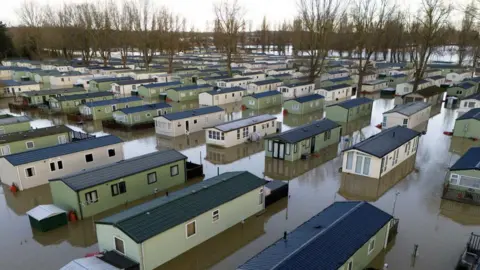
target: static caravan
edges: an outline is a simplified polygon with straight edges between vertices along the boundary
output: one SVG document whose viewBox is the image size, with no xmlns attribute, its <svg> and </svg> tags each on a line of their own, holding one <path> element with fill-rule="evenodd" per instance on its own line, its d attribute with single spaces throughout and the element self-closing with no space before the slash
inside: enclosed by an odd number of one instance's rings
<svg viewBox="0 0 480 270">
<path fill-rule="evenodd" d="M 320 83 L 320 88 L 335 85 L 342 84 L 353 85 L 355 84 L 353 79 L 350 77 L 340 77 L 342 78 L 338 78 L 322 81 Z"/>
<path fill-rule="evenodd" d="M 242 265 L 238 266 L 236 270 L 262 270 L 285 269 L 302 269 L 306 270 L 321 269 L 342 270 L 367 269 L 378 256 L 387 250 L 387 246 L 393 238 L 397 222 L 393 216 L 366 202 L 356 201 L 346 201 L 344 202 L 336 202 L 331 205 L 289 233 L 284 235 L 284 237 L 254 256 Z"/>
<path fill-rule="evenodd" d="M 115 77 L 99 78 L 95 78 L 89 81 L 88 84 L 88 90 L 91 91 L 110 91 L 112 88 L 112 84 L 117 82 L 124 81 L 130 81 L 135 79 L 127 75 L 127 77 Z"/>
<path fill-rule="evenodd" d="M 301 159 L 318 152 L 322 149 L 338 143 L 342 133 L 340 125 L 333 121 L 328 119 L 323 119 L 295 128 L 291 129 L 281 133 L 272 135 L 265 137 L 265 155 L 268 157 L 290 161 L 295 161 Z"/>
<path fill-rule="evenodd" d="M 348 174 L 354 174 L 376 179 L 379 179 L 403 162 L 411 157 L 416 155 L 421 133 L 405 127 L 399 126 L 395 126 L 385 130 L 362 141 L 343 151 L 343 155 L 342 172 Z"/>
<path fill-rule="evenodd" d="M 40 70 L 32 70 L 26 74 L 30 79 L 31 80 L 37 82 L 41 84 L 51 84 L 51 78 L 54 76 L 60 76 L 61 74 L 59 71 L 55 70 L 44 70 L 38 69 Z"/>
<path fill-rule="evenodd" d="M 388 87 L 396 87 L 396 85 L 407 82 L 408 78 L 409 79 L 408 75 L 401 73 L 397 73 L 399 74 L 395 74 L 385 77 L 384 79 L 388 81 Z"/>
<path fill-rule="evenodd" d="M 387 87 L 388 87 L 388 81 L 386 80 L 372 80 L 374 81 L 369 81 L 363 82 L 362 87 L 362 92 L 367 93 L 372 93 L 377 92 Z"/>
<path fill-rule="evenodd" d="M 240 87 L 233 87 L 229 88 L 224 88 L 201 93 L 199 95 L 199 105 L 204 105 L 209 106 L 220 105 L 237 102 L 241 102 L 243 97 L 247 94 L 247 89 Z"/>
<path fill-rule="evenodd" d="M 287 84 L 279 87 L 278 89 L 282 94 L 284 99 L 290 99 L 307 95 L 312 94 L 314 93 L 315 85 L 315 84 L 307 82 L 302 82 L 304 83 Z"/>
<path fill-rule="evenodd" d="M 442 72 L 442 70 L 438 69 L 427 69 L 429 70 L 425 70 L 424 74 L 424 78 L 425 77 L 440 76 L 443 75 Z"/>
<path fill-rule="evenodd" d="M 473 204 L 478 206 L 480 193 L 479 189 L 480 183 L 480 147 L 472 147 L 459 159 L 450 167 L 445 180 L 443 198 Z"/>
<path fill-rule="evenodd" d="M 79 94 L 84 94 L 87 92 L 82 88 L 63 88 L 61 89 L 57 89 L 43 90 L 27 92 L 22 93 L 21 96 L 23 100 L 23 104 L 30 106 L 47 105 L 49 104 L 49 99 L 52 97 L 56 97 L 72 95 Z"/>
<path fill-rule="evenodd" d="M 446 77 L 446 80 L 456 83 L 463 81 L 465 79 L 471 78 L 472 76 L 472 72 L 467 70 L 462 70 L 464 71 L 459 70 L 458 71 L 447 73 L 445 77 Z"/>
<path fill-rule="evenodd" d="M 197 80 L 197 84 L 199 85 L 206 84 L 213 85 L 217 85 L 218 81 L 220 81 L 224 79 L 228 79 L 232 77 L 225 75 L 218 75 L 220 76 L 215 76 L 200 78 Z"/>
<path fill-rule="evenodd" d="M 237 77 L 233 78 L 229 78 L 225 79 L 217 80 L 217 86 L 221 88 L 224 88 L 235 87 L 235 86 L 247 88 L 249 83 L 253 82 L 253 79 L 249 77 Z"/>
<path fill-rule="evenodd" d="M 330 119 L 334 121 L 344 123 L 351 122 L 357 119 L 371 115 L 373 106 L 373 100 L 365 97 L 359 97 L 361 98 L 350 99 L 334 104 L 326 106 L 326 118 Z"/>
<path fill-rule="evenodd" d="M 285 102 L 283 106 L 284 110 L 290 114 L 307 114 L 319 110 L 323 110 L 324 106 L 324 96 L 317 94 L 313 94 L 293 99 L 291 99 Z"/>
<path fill-rule="evenodd" d="M 191 84 L 193 85 L 188 85 L 177 87 L 170 88 L 166 90 L 167 98 L 168 99 L 176 102 L 192 100 L 198 100 L 200 92 L 201 93 L 211 91 L 214 89 L 212 85 L 206 84 L 197 85 L 195 84 Z"/>
<path fill-rule="evenodd" d="M 399 125 L 410 129 L 414 129 L 423 123 L 427 122 L 430 117 L 431 105 L 427 103 L 418 101 L 404 104 L 397 105 L 392 109 L 383 113 L 382 129 L 387 129 Z"/>
<path fill-rule="evenodd" d="M 277 117 L 266 114 L 236 120 L 205 128 L 206 142 L 208 144 L 226 148 L 251 141 L 251 142 L 258 141 L 265 136 L 277 133 L 277 128 L 280 124 L 276 122 Z"/>
<path fill-rule="evenodd" d="M 140 80 L 124 80 L 120 81 L 112 82 L 111 86 L 111 90 L 114 95 L 119 96 L 127 96 L 138 95 L 137 91 L 138 87 L 146 84 L 155 83 L 157 79 L 142 79 Z"/>
<path fill-rule="evenodd" d="M 410 81 L 410 82 L 398 84 L 396 87 L 396 89 L 395 94 L 398 96 L 402 96 L 410 93 L 413 92 L 414 82 L 415 81 Z M 419 83 L 417 89 L 417 91 L 430 86 L 434 85 L 435 84 L 431 81 L 422 79 Z"/>
<path fill-rule="evenodd" d="M 277 88 L 284 84 L 283 83 L 282 81 L 278 79 L 268 79 L 266 80 L 256 81 L 249 84 L 248 87 L 248 93 L 250 94 L 263 92 L 277 90 Z"/>
<path fill-rule="evenodd" d="M 363 75 L 363 83 L 364 83 L 377 80 L 377 76 L 379 76 L 375 73 L 367 73 Z M 358 84 L 359 80 L 359 75 L 357 74 L 355 74 L 351 76 L 353 78 L 354 82 L 354 83 Z"/>
<path fill-rule="evenodd" d="M 50 76 L 50 85 L 55 86 L 73 86 L 78 80 L 83 78 L 84 79 L 93 77 L 93 75 L 87 74 L 83 74 L 79 72 L 68 72 L 66 73 L 62 73 L 59 75 Z"/>
<path fill-rule="evenodd" d="M 55 97 L 51 97 L 49 100 L 49 107 L 52 111 L 57 112 L 70 113 L 79 112 L 79 106 L 88 102 L 93 102 L 102 100 L 106 100 L 113 99 L 113 94 L 109 92 L 91 92 L 93 93 L 77 94 Z"/>
<path fill-rule="evenodd" d="M 320 80 L 322 81 L 329 80 L 333 79 L 338 78 L 348 77 L 350 75 L 349 71 L 345 70 L 333 70 L 329 71 L 320 75 Z"/>
<path fill-rule="evenodd" d="M 19 153 L 36 149 L 48 147 L 60 144 L 72 142 L 71 129 L 64 125 L 59 126 L 55 126 L 35 129 L 31 129 L 26 131 L 20 131 L 2 135 L 0 135 L 0 156 L 2 156 Z"/>
<path fill-rule="evenodd" d="M 59 177 L 85 169 L 112 163 L 117 162 L 124 159 L 123 148 L 123 142 L 120 138 L 109 135 L 101 137 L 88 139 L 24 152 L 5 156 L 0 159 L 0 180 L 9 186 L 14 185 L 21 190 L 30 188 L 48 183 L 48 179 Z"/>
<path fill-rule="evenodd" d="M 471 110 L 471 109 L 480 108 L 480 93 L 478 93 L 465 97 L 461 102 L 458 111 L 461 112 L 465 112 Z"/>
<path fill-rule="evenodd" d="M 217 106 L 210 106 L 186 111 L 173 113 L 160 116 L 154 118 L 155 122 L 155 129 L 157 134 L 172 137 L 179 136 L 192 133 L 203 130 L 206 127 L 217 125 L 224 122 L 225 116 L 225 111 L 221 108 Z"/>
<path fill-rule="evenodd" d="M 1 114 L 0 117 L 0 135 L 2 135 L 17 132 L 30 130 L 31 129 L 30 122 L 32 119 L 27 116 L 23 115 L 24 116 L 15 116 L 8 114 Z"/>
<path fill-rule="evenodd" d="M 447 91 L 447 97 L 452 96 L 456 97 L 460 99 L 464 99 L 466 97 L 474 94 L 478 92 L 478 86 L 472 83 L 468 82 L 463 82 L 461 83 L 448 88 Z"/>
<path fill-rule="evenodd" d="M 471 138 L 480 139 L 480 108 L 476 108 L 470 110 L 462 115 L 456 119 L 453 132 L 453 136 L 458 137 Z"/>
<path fill-rule="evenodd" d="M 157 98 L 167 90 L 173 87 L 179 87 L 183 84 L 182 83 L 178 81 L 171 81 L 173 82 L 157 83 L 153 83 L 142 85 L 137 88 L 138 95 L 142 98 L 154 99 Z"/>
<path fill-rule="evenodd" d="M 165 114 L 172 113 L 172 106 L 167 103 L 157 103 L 153 104 L 148 104 L 120 109 L 113 112 L 113 119 L 118 123 L 122 125 L 132 127 L 136 125 L 144 124 L 149 123 L 154 124 L 154 117 L 160 116 Z"/>
<path fill-rule="evenodd" d="M 283 98 L 282 94 L 278 91 L 266 91 L 268 92 L 264 92 L 245 96 L 242 99 L 242 104 L 247 108 L 257 110 L 264 109 L 275 106 L 281 106 Z"/>
<path fill-rule="evenodd" d="M 54 204 L 66 210 L 73 210 L 81 220 L 82 219 L 93 216 L 120 205 L 126 204 L 178 185 L 184 184 L 187 178 L 186 173 L 186 157 L 175 150 L 166 150 L 155 152 L 97 167 L 82 170 L 78 172 L 56 178 L 48 179 Z"/>
<path fill-rule="evenodd" d="M 132 107 L 139 106 L 143 105 L 143 101 L 140 97 L 132 96 L 134 97 L 129 97 L 98 101 L 90 102 L 80 105 L 79 110 L 80 114 L 84 116 L 93 120 L 105 120 L 113 118 L 113 112 L 117 110 Z"/>
<path fill-rule="evenodd" d="M 154 269 L 193 248 L 233 226 L 240 223 L 265 209 L 264 187 L 266 181 L 246 171 L 240 172 L 228 172 L 193 185 L 129 209 L 95 222 L 99 249 L 102 252 L 114 250 L 139 263 L 141 270 L 149 270 Z M 185 205 L 190 205 L 189 211 L 185 211 Z"/>
<path fill-rule="evenodd" d="M 434 86 L 436 86 L 440 87 L 446 84 L 446 80 L 445 76 L 431 76 L 433 77 L 428 77 L 424 79 L 432 82 Z"/>
<path fill-rule="evenodd" d="M 243 73 L 243 76 L 251 78 L 254 81 L 258 81 L 265 80 L 267 75 L 264 73 L 259 71 L 257 72 L 247 72 Z"/>
<path fill-rule="evenodd" d="M 3 95 L 6 96 L 19 96 L 22 92 L 33 91 L 39 91 L 40 89 L 40 84 L 36 82 L 32 81 L 20 81 L 6 80 L 2 80 L 4 81 L 0 81 L 0 84 L 3 88 Z"/>
<path fill-rule="evenodd" d="M 337 84 L 335 85 L 334 85 L 323 87 L 317 90 L 315 90 L 315 93 L 319 94 L 325 97 L 325 101 L 335 101 L 340 99 L 344 99 L 352 96 L 352 86 L 347 84 Z"/>
<path fill-rule="evenodd" d="M 292 68 L 281 68 L 279 69 L 272 69 L 266 70 L 266 72 L 265 73 L 269 75 L 267 76 L 271 76 L 275 77 L 276 75 L 283 74 L 290 74 L 292 75 L 296 73 L 297 72 L 296 69 Z"/>
<path fill-rule="evenodd" d="M 467 78 L 463 80 L 463 82 L 467 82 L 476 85 L 475 89 L 477 92 L 479 87 L 480 81 L 480 76 L 477 77 Z"/>
<path fill-rule="evenodd" d="M 441 104 L 443 101 L 443 96 L 446 90 L 447 89 L 437 86 L 429 86 L 431 87 L 424 88 L 408 94 L 402 96 L 403 102 L 404 103 L 414 102 L 419 101 L 427 103 L 433 106 Z"/>
</svg>

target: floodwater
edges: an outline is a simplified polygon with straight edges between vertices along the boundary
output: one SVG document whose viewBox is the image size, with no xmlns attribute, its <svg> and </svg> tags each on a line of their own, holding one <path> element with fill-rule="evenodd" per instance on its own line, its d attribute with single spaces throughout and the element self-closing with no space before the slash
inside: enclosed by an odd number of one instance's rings
<svg viewBox="0 0 480 270">
<path fill-rule="evenodd" d="M 391 173 L 382 181 L 343 176 L 338 172 L 341 165 L 340 150 L 381 131 L 374 127 L 382 121 L 382 112 L 392 108 L 399 101 L 395 99 L 381 99 L 379 94 L 367 96 L 375 99 L 372 116 L 354 121 L 343 127 L 344 136 L 339 144 L 331 146 L 312 159 L 305 161 L 287 162 L 265 158 L 262 142 L 245 144 L 227 149 L 222 149 L 205 145 L 205 138 L 202 132 L 169 139 L 156 136 L 153 129 L 139 130 L 129 132 L 103 128 L 100 122 L 87 122 L 82 125 L 70 121 L 63 115 L 50 115 L 33 111 L 22 112 L 34 118 L 31 126 L 38 127 L 61 124 L 67 124 L 74 129 L 96 134 L 114 134 L 125 140 L 124 151 L 127 158 L 167 148 L 174 148 L 189 157 L 190 161 L 203 164 L 206 179 L 219 173 L 235 170 L 247 170 L 265 179 L 289 180 L 290 196 L 272 205 L 262 214 L 250 218 L 167 263 L 158 269 L 233 269 L 281 237 L 284 231 L 291 231 L 335 201 L 350 200 L 366 200 L 400 219 L 399 231 L 396 238 L 374 262 L 373 267 L 379 267 L 388 262 L 390 270 L 421 269 L 452 270 L 471 233 L 480 231 L 480 207 L 441 200 L 442 185 L 448 166 L 470 147 L 479 144 L 470 140 L 446 137 L 442 132 L 452 130 L 457 112 L 443 107 L 433 107 L 426 134 L 421 139 L 416 160 L 410 160 Z M 48 186 L 42 186 L 13 195 L 6 187 L 0 188 L 0 269 L 57 269 L 74 259 L 98 251 L 93 221 L 151 198 L 120 207 L 94 217 L 45 233 L 32 231 L 25 212 L 37 205 L 52 202 Z M 323 111 L 301 116 L 283 115 L 281 106 L 259 111 L 241 110 L 240 104 L 225 105 L 228 120 L 268 113 L 276 115 L 284 130 L 307 123 L 324 115 Z M 174 104 L 176 110 L 196 108 L 196 102 Z M 0 113 L 8 111 L 7 100 L 0 100 Z M 411 255 L 415 244 L 419 244 L 419 254 L 415 259 Z"/>
</svg>

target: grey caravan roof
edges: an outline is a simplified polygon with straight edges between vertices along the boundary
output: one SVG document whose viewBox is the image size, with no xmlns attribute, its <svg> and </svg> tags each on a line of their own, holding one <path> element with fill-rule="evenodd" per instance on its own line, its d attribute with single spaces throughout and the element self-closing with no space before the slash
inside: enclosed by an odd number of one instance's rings
<svg viewBox="0 0 480 270">
<path fill-rule="evenodd" d="M 156 168 L 168 164 L 181 160 L 187 159 L 188 158 L 176 150 L 170 149 L 169 150 L 159 151 L 143 155 L 133 158 L 106 165 L 84 170 L 58 178 L 48 180 L 51 181 L 62 181 L 74 191 L 78 191 L 109 182 L 118 179 Z"/>
<path fill-rule="evenodd" d="M 384 114 L 394 113 L 398 113 L 406 116 L 410 116 L 431 106 L 430 104 L 423 102 L 411 102 L 409 103 L 397 105 L 392 109 L 388 111 L 384 112 Z"/>
<path fill-rule="evenodd" d="M 250 117 L 236 120 L 224 123 L 221 124 L 213 127 L 214 128 L 221 131 L 226 132 L 234 130 L 259 123 L 265 122 L 277 119 L 277 117 L 267 114 L 255 116 Z"/>
<path fill-rule="evenodd" d="M 315 121 L 311 123 L 295 128 L 286 131 L 279 134 L 275 134 L 264 137 L 267 139 L 279 139 L 289 143 L 295 143 L 317 135 L 341 126 L 339 124 L 329 119 L 325 118 L 324 119 Z"/>
</svg>

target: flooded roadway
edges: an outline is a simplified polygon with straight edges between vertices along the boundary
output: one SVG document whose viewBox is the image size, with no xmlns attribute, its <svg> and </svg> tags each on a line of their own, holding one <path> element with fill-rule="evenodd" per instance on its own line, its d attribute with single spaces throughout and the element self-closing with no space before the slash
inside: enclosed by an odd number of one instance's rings
<svg viewBox="0 0 480 270">
<path fill-rule="evenodd" d="M 335 201 L 348 200 L 367 200 L 387 212 L 392 213 L 396 194 L 395 216 L 400 219 L 399 232 L 389 249 L 375 260 L 374 266 L 379 267 L 387 262 L 392 270 L 417 269 L 453 269 L 470 233 L 480 231 L 480 207 L 442 200 L 441 195 L 443 180 L 448 166 L 452 163 L 474 143 L 470 140 L 446 137 L 442 132 L 453 128 L 457 112 L 439 107 L 433 109 L 427 132 L 421 139 L 415 165 L 412 161 L 402 166 L 384 182 L 343 177 L 338 171 L 342 163 L 338 152 L 349 145 L 379 132 L 375 126 L 382 121 L 382 112 L 392 108 L 399 101 L 394 99 L 381 99 L 376 95 L 371 119 L 361 119 L 344 127 L 346 135 L 339 144 L 324 151 L 318 158 L 302 162 L 288 163 L 264 158 L 262 143 L 252 143 L 226 149 L 220 149 L 205 145 L 204 133 L 197 133 L 172 139 L 156 137 L 153 129 L 129 132 L 101 128 L 101 123 L 88 122 L 83 125 L 68 121 L 66 116 L 48 115 L 29 111 L 25 113 L 35 119 L 32 124 L 35 128 L 66 123 L 74 129 L 96 134 L 111 133 L 127 141 L 124 146 L 125 157 L 128 158 L 166 148 L 174 148 L 188 156 L 191 161 L 203 164 L 206 179 L 222 172 L 234 170 L 248 170 L 258 176 L 270 179 L 289 180 L 290 197 L 270 206 L 264 214 L 248 219 L 171 261 L 157 269 L 233 269 L 282 236 L 284 231 L 290 231 Z M 49 186 L 42 186 L 13 195 L 5 186 L 0 191 L 0 269 L 57 269 L 74 259 L 97 250 L 93 221 L 132 205 L 119 207 L 101 215 L 46 233 L 32 231 L 25 212 L 39 204 L 52 203 Z M 322 117 L 324 111 L 304 116 L 287 115 L 283 116 L 279 107 L 259 112 L 247 110 L 241 112 L 239 103 L 226 106 L 228 120 L 265 113 L 275 114 L 283 124 L 283 131 Z M 178 110 L 196 108 L 195 103 L 175 104 Z M 0 100 L 0 113 L 8 111 L 7 100 Z M 419 255 L 414 261 L 411 255 L 415 244 L 419 244 Z M 413 168 L 412 172 L 402 179 L 403 175 Z"/>
</svg>

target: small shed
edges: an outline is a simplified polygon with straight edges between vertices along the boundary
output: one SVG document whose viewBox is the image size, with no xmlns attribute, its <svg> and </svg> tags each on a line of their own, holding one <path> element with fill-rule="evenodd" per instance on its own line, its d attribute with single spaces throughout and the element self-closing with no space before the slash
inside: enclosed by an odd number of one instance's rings
<svg viewBox="0 0 480 270">
<path fill-rule="evenodd" d="M 55 229 L 64 225 L 68 224 L 68 220 L 66 211 L 52 204 L 47 205 L 40 205 L 28 211 L 27 214 L 29 217 L 31 227 L 44 232 Z"/>
<path fill-rule="evenodd" d="M 451 87 L 447 89 L 447 97 L 452 96 L 462 99 L 466 97 L 476 93 L 478 87 L 474 84 L 467 81 L 468 82 L 463 82 Z"/>
<path fill-rule="evenodd" d="M 279 200 L 288 196 L 289 188 L 289 186 L 287 182 L 280 181 L 276 180 L 275 180 L 268 182 L 265 186 L 265 206 L 268 206 Z"/>
</svg>

